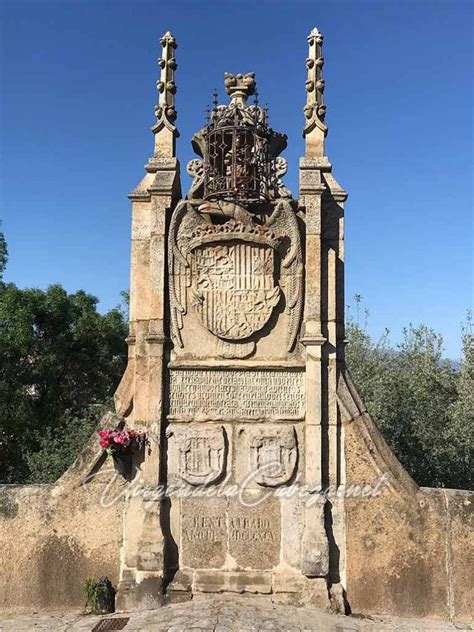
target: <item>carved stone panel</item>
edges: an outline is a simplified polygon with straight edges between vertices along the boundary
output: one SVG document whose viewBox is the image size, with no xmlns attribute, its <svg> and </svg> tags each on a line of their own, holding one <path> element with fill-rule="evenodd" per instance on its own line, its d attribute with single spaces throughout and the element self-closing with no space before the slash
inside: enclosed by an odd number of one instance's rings
<svg viewBox="0 0 474 632">
<path fill-rule="evenodd" d="M 254 478 L 259 485 L 273 487 L 287 483 L 294 474 L 298 456 L 296 435 L 294 427 L 285 427 L 283 428 L 264 428 L 253 431 L 250 441 L 250 458 L 251 470 L 255 473 Z"/>
<path fill-rule="evenodd" d="M 224 566 L 226 558 L 227 542 L 227 531 L 226 498 L 207 499 L 203 498 L 189 498 L 180 500 L 181 512 L 181 526 L 180 541 L 181 545 L 180 558 L 180 565 L 195 568 L 219 568 Z"/>
<path fill-rule="evenodd" d="M 280 558 L 281 534 L 281 511 L 279 499 L 273 498 L 266 498 L 249 494 L 244 497 L 245 505 L 237 498 L 229 500 L 228 529 L 229 552 L 232 557 L 241 568 L 262 569 L 270 569 L 278 565 Z"/>
<path fill-rule="evenodd" d="M 170 374 L 170 397 L 169 418 L 189 421 L 214 420 L 299 419 L 304 418 L 305 402 L 304 372 L 300 371 L 268 370 L 171 369 Z"/>
<path fill-rule="evenodd" d="M 168 436 L 176 435 L 178 441 L 179 457 L 179 473 L 181 478 L 192 485 L 209 485 L 219 480 L 224 473 L 226 457 L 226 445 L 224 428 L 205 428 L 193 427 L 177 428 L 167 432 Z"/>
</svg>

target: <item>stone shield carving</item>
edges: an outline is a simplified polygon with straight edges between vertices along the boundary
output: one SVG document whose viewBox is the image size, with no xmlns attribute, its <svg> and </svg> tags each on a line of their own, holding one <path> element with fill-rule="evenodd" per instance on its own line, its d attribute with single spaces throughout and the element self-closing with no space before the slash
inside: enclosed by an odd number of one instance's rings
<svg viewBox="0 0 474 632">
<path fill-rule="evenodd" d="M 294 474 L 298 456 L 298 450 L 295 429 L 291 428 L 284 428 L 262 429 L 253 433 L 250 440 L 250 461 L 255 481 L 261 486 L 273 487 L 287 483 Z"/>
<path fill-rule="evenodd" d="M 168 437 L 175 433 L 178 439 L 179 459 L 179 474 L 186 481 L 192 485 L 208 485 L 214 483 L 222 476 L 225 466 L 226 451 L 225 432 L 223 427 L 211 429 L 203 429 L 191 427 L 168 433 Z"/>
<path fill-rule="evenodd" d="M 273 309 L 280 299 L 280 288 L 274 283 L 274 250 L 268 246 L 243 242 L 197 247 L 193 252 L 195 268 L 193 290 L 196 308 L 204 325 L 215 335 L 223 339 L 238 340 L 247 338 L 263 327 L 268 320 Z"/>
<path fill-rule="evenodd" d="M 206 203 L 196 209 L 190 200 L 182 200 L 173 211 L 169 232 L 169 251 L 170 331 L 172 340 L 179 347 L 184 347 L 181 333 L 190 300 L 204 325 L 218 340 L 218 353 L 223 357 L 245 357 L 254 347 L 253 334 L 263 329 L 282 297 L 285 311 L 288 316 L 287 349 L 291 350 L 295 343 L 301 320 L 303 302 L 302 281 L 303 259 L 297 218 L 289 200 L 279 200 L 272 207 L 263 224 L 257 224 L 254 217 L 242 207 L 230 204 L 218 206 Z M 208 217 L 214 213 L 216 223 L 212 223 Z"/>
</svg>

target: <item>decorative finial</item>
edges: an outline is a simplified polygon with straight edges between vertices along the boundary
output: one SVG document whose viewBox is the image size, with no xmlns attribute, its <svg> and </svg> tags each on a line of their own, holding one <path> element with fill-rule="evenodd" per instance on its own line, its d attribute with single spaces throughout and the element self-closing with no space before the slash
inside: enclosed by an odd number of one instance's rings
<svg viewBox="0 0 474 632">
<path fill-rule="evenodd" d="M 155 109 L 155 116 L 158 118 L 152 130 L 155 135 L 155 156 L 175 157 L 176 153 L 175 148 L 175 140 L 180 135 L 175 126 L 175 122 L 177 115 L 175 104 L 176 85 L 174 79 L 174 73 L 177 68 L 176 60 L 173 53 L 177 46 L 174 36 L 168 30 L 160 39 L 160 43 L 162 47 L 162 57 L 157 61 L 161 69 L 160 78 L 156 85 L 159 93 L 159 97 L 158 104 Z"/>
<path fill-rule="evenodd" d="M 324 139 L 327 134 L 328 129 L 324 122 L 326 111 L 323 95 L 325 86 L 322 71 L 324 63 L 324 58 L 322 52 L 323 36 L 315 26 L 308 37 L 309 53 L 305 63 L 308 71 L 308 77 L 305 86 L 307 94 L 307 101 L 304 111 L 306 122 L 305 126 L 303 130 L 303 135 L 306 140 L 306 157 L 324 156 Z"/>
<path fill-rule="evenodd" d="M 215 87 L 213 94 L 213 110 L 215 111 L 217 110 L 218 102 L 218 92 L 216 88 Z"/>
<path fill-rule="evenodd" d="M 255 73 L 239 74 L 235 75 L 226 72 L 224 83 L 227 93 L 231 98 L 231 103 L 237 103 L 245 107 L 247 104 L 248 97 L 254 94 L 256 89 Z"/>
</svg>

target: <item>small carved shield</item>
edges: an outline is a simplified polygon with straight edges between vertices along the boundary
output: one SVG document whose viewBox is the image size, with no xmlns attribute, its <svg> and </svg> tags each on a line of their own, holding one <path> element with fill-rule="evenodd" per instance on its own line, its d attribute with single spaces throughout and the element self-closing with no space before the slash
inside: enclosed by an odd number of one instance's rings
<svg viewBox="0 0 474 632">
<path fill-rule="evenodd" d="M 274 250 L 270 246 L 244 242 L 232 243 L 198 247 L 193 251 L 195 269 L 193 291 L 197 310 L 205 326 L 218 337 L 230 340 L 241 340 L 247 338 L 264 326 L 280 298 L 280 289 L 274 280 Z"/>
<path fill-rule="evenodd" d="M 179 454 L 179 472 L 182 478 L 193 485 L 207 485 L 216 482 L 221 476 L 224 470 L 225 460 L 225 443 L 224 428 L 213 429 L 186 428 L 180 437 Z"/>
<path fill-rule="evenodd" d="M 272 487 L 284 484 L 290 480 L 295 470 L 298 453 L 295 430 L 291 428 L 271 428 L 254 432 L 250 442 L 252 470 L 255 474 L 255 480 L 259 485 Z"/>
</svg>

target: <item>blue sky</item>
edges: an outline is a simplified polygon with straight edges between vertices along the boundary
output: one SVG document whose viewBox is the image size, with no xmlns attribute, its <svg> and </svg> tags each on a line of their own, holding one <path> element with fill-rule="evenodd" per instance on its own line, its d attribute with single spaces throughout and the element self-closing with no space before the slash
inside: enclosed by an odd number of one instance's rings
<svg viewBox="0 0 474 632">
<path fill-rule="evenodd" d="M 444 334 L 447 356 L 457 359 L 460 352 L 460 324 L 472 302 L 472 19 L 473 3 L 469 0 L 233 1 L 202 1 L 4 0 L 0 3 L 1 32 L 1 168 L 0 215 L 11 254 L 5 278 L 22 286 L 45 287 L 57 281 L 73 292 L 82 288 L 99 297 L 101 311 L 116 305 L 129 283 L 130 206 L 127 196 L 144 174 L 143 166 L 153 151 L 151 132 L 158 74 L 159 38 L 169 28 L 178 40 L 177 61 L 178 154 L 183 168 L 192 155 L 189 138 L 203 124 L 205 108 L 216 86 L 223 99 L 223 73 L 256 71 L 261 103 L 268 102 L 272 127 L 288 134 L 290 145 L 284 154 L 291 165 L 285 182 L 297 194 L 297 162 L 303 151 L 302 129 L 307 35 L 316 24 L 326 37 L 324 48 L 328 134 L 327 151 L 336 178 L 350 192 L 346 208 L 346 302 L 359 292 L 370 311 L 368 330 L 377 338 L 387 325 L 396 341 L 404 324 L 424 322 Z"/>
</svg>

